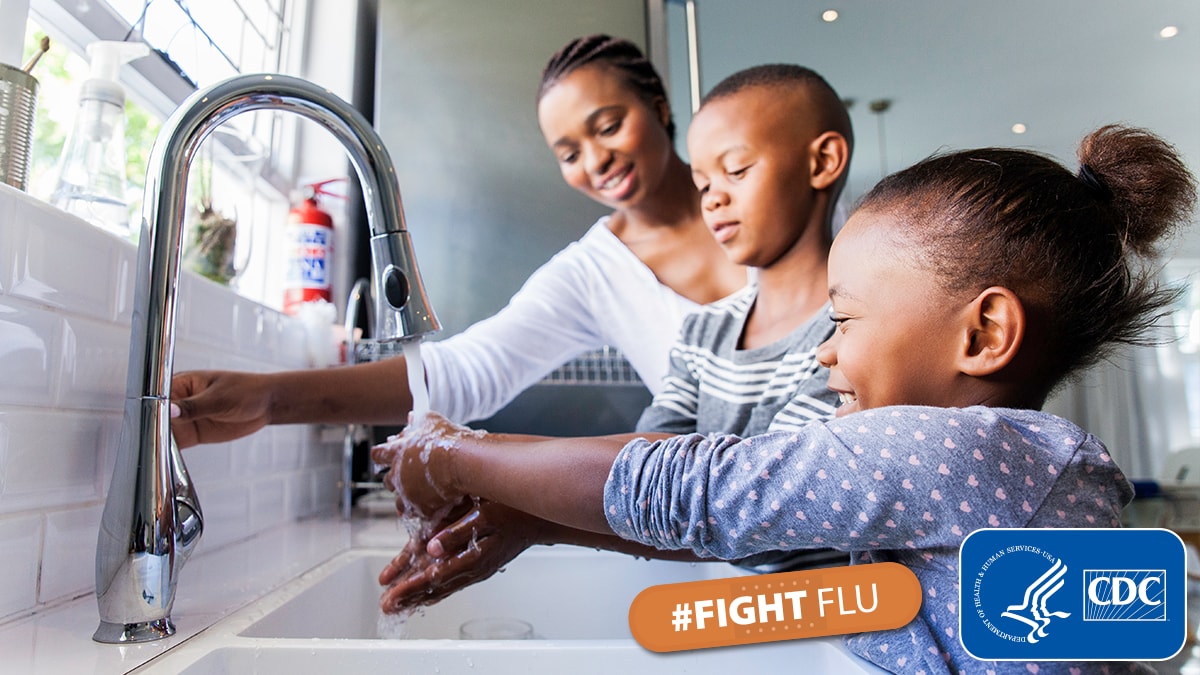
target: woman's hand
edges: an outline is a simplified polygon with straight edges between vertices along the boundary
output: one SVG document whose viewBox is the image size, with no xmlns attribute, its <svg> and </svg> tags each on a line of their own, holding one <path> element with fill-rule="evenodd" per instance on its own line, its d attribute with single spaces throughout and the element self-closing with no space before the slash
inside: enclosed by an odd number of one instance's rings
<svg viewBox="0 0 1200 675">
<path fill-rule="evenodd" d="M 178 410 L 178 415 L 172 412 L 171 427 L 177 444 L 181 449 L 202 443 L 215 443 L 237 439 L 258 431 L 270 422 L 270 392 L 261 375 L 229 371 L 193 371 L 179 374 L 172 378 L 171 390 L 172 408 Z"/>
<path fill-rule="evenodd" d="M 546 522 L 517 510 L 484 500 L 478 500 L 464 513 L 460 511 L 449 517 L 429 536 L 412 539 L 402 552 L 385 567 L 379 578 L 380 583 L 389 587 L 381 596 L 381 607 L 385 613 L 396 613 L 408 608 L 432 604 L 468 586 L 491 577 L 530 546 L 537 543 Z"/>
<path fill-rule="evenodd" d="M 455 476 L 452 466 L 452 456 L 459 444 L 477 442 L 486 437 L 486 433 L 455 425 L 438 413 L 428 413 L 422 417 L 411 419 L 404 431 L 372 449 L 372 460 L 377 464 L 390 466 L 384 481 L 397 495 L 397 513 L 436 522 L 466 496 L 455 487 Z"/>
</svg>

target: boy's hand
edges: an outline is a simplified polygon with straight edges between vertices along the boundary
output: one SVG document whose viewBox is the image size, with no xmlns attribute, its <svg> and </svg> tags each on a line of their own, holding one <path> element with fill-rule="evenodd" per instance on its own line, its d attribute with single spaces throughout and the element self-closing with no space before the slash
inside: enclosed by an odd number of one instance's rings
<svg viewBox="0 0 1200 675">
<path fill-rule="evenodd" d="M 379 583 L 390 586 L 381 596 L 381 607 L 385 613 L 395 613 L 407 608 L 433 604 L 465 587 L 489 578 L 531 545 L 537 542 L 537 534 L 544 521 L 524 513 L 496 503 L 481 500 L 460 516 L 447 518 L 431 536 L 411 540 L 405 548 L 380 574 Z"/>
</svg>

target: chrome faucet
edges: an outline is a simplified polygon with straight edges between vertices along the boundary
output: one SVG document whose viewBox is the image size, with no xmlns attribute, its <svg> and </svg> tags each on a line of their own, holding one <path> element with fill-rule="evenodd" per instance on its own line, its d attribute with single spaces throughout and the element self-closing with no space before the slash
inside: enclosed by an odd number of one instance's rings
<svg viewBox="0 0 1200 675">
<path fill-rule="evenodd" d="M 414 339 L 441 328 L 426 296 L 405 222 L 394 167 L 379 135 L 359 112 L 330 92 L 302 79 L 276 74 L 239 75 L 192 94 L 163 125 L 150 155 L 142 213 L 124 418 L 117 456 L 100 528 L 96 556 L 96 590 L 101 622 L 92 639 L 108 643 L 142 642 L 170 636 L 175 629 L 170 616 L 180 571 L 203 531 L 203 517 L 193 484 L 171 435 L 169 410 L 176 318 L 176 294 L 188 169 L 201 143 L 213 129 L 239 113 L 265 109 L 293 111 L 322 125 L 343 143 L 362 185 L 370 232 L 376 341 L 384 343 Z"/>
</svg>

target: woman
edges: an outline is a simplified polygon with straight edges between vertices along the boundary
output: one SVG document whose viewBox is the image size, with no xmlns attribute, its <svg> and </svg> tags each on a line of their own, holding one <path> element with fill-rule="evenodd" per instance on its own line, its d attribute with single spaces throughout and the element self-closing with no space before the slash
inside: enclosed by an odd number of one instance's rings
<svg viewBox="0 0 1200 675">
<path fill-rule="evenodd" d="M 729 261 L 703 222 L 689 168 L 674 151 L 671 112 L 662 81 L 639 49 L 628 41 L 597 34 L 574 40 L 553 56 L 543 72 L 537 107 L 539 124 L 568 185 L 614 210 L 535 273 L 504 309 L 453 338 L 422 346 L 431 408 L 460 423 L 489 416 L 550 371 L 582 352 L 610 344 L 622 351 L 654 394 L 668 365 L 668 352 L 685 313 L 733 293 L 746 284 L 745 270 Z M 317 423 L 397 424 L 405 422 L 412 407 L 405 360 L 398 358 L 347 367 L 259 374 L 228 371 L 193 371 L 174 377 L 171 392 L 176 406 L 171 428 L 180 447 L 226 441 L 247 435 L 268 424 Z"/>
</svg>

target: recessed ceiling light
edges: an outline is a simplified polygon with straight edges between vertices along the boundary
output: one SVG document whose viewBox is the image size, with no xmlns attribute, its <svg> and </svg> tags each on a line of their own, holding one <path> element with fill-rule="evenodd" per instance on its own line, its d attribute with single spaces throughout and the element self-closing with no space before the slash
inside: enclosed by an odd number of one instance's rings
<svg viewBox="0 0 1200 675">
<path fill-rule="evenodd" d="M 825 22 L 834 22 L 839 18 L 839 14 L 836 10 L 828 9 L 823 12 L 821 16 Z"/>
<path fill-rule="evenodd" d="M 1159 32 L 1159 37 L 1166 39 L 1172 38 L 1178 35 L 1179 30 L 1177 26 L 1170 25 L 1162 28 Z"/>
<path fill-rule="evenodd" d="M 1021 123 L 1016 123 L 1011 127 L 1012 132 L 1016 134 L 1021 134 L 1025 133 L 1027 129 L 1025 125 Z"/>
</svg>

